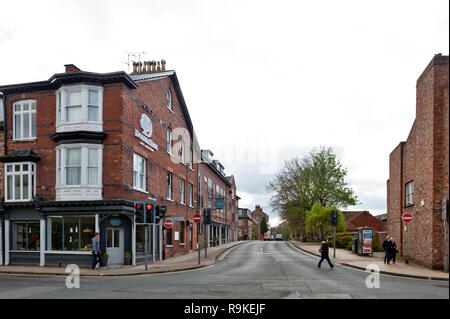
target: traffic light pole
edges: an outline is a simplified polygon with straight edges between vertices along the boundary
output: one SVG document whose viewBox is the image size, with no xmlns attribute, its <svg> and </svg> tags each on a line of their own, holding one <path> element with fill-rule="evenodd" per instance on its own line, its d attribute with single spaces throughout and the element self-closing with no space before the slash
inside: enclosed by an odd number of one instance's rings
<svg viewBox="0 0 450 319">
<path fill-rule="evenodd" d="M 148 271 L 148 229 L 147 224 L 144 225 L 145 229 L 145 241 L 144 245 L 145 255 L 145 270 Z"/>
</svg>

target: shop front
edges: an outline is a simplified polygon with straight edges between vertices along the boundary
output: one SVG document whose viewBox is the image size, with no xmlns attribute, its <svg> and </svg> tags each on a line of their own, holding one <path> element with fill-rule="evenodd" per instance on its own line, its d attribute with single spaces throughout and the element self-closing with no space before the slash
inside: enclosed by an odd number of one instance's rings
<svg viewBox="0 0 450 319">
<path fill-rule="evenodd" d="M 69 264 L 75 264 L 81 267 L 90 267 L 92 262 L 91 244 L 96 232 L 100 233 L 100 248 L 109 266 L 137 265 L 145 262 L 145 239 L 143 226 L 134 224 L 134 211 L 133 202 L 125 201 L 112 201 L 103 200 L 99 201 L 49 202 L 14 204 L 5 204 L 3 208 L 4 214 L 4 220 L 2 229 L 4 245 L 3 264 L 8 265 L 34 265 L 65 266 Z M 148 254 L 150 262 L 161 259 L 160 239 L 161 229 L 160 225 L 149 225 Z"/>
</svg>

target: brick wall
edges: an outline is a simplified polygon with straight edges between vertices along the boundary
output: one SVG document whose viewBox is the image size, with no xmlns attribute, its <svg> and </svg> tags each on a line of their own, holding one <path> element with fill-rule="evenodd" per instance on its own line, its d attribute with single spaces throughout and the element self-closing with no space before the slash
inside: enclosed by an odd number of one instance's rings
<svg viewBox="0 0 450 319">
<path fill-rule="evenodd" d="M 408 226 L 407 238 L 408 242 L 408 257 L 431 268 L 443 268 L 443 223 L 441 219 L 441 201 L 443 197 L 449 198 L 449 164 L 448 154 L 449 150 L 448 89 L 448 56 L 436 55 L 419 78 L 417 82 L 416 93 L 416 118 L 406 141 L 401 143 L 390 155 L 390 171 L 387 186 L 388 234 L 396 238 L 402 255 L 405 255 L 405 233 L 402 228 L 401 215 L 406 212 L 412 214 L 413 220 Z M 405 184 L 414 181 L 414 205 L 405 206 Z"/>
</svg>

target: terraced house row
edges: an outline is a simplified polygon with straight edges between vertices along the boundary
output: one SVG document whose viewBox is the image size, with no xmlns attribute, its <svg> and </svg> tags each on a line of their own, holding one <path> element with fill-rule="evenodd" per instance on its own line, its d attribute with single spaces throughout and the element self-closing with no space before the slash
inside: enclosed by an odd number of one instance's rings
<svg viewBox="0 0 450 319">
<path fill-rule="evenodd" d="M 77 264 L 88 267 L 91 261 L 91 238 L 99 231 L 101 250 L 109 255 L 108 264 L 123 265 L 130 255 L 132 265 L 143 264 L 146 246 L 151 261 L 159 260 L 196 249 L 197 244 L 218 245 L 237 239 L 237 215 L 238 199 L 234 177 L 225 175 L 223 164 L 212 159 L 210 150 L 201 150 L 175 71 L 165 69 L 166 61 L 135 63 L 133 72 L 96 73 L 83 71 L 71 64 L 65 65 L 65 72 L 55 74 L 45 81 L 0 86 L 1 109 L 0 122 L 0 198 L 0 264 L 57 265 Z M 173 228 L 165 229 L 162 221 L 152 220 L 147 245 L 145 243 L 144 226 L 136 222 L 135 205 L 137 200 L 167 207 L 166 217 L 173 220 Z M 192 216 L 202 213 L 204 208 L 212 208 L 212 224 L 195 223 Z M 218 198 L 226 205 L 217 210 L 214 204 Z"/>
</svg>

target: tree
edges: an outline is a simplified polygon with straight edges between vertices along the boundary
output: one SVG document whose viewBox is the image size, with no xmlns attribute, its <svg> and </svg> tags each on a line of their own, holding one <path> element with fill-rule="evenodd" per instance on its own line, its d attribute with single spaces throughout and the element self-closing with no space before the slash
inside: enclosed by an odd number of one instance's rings
<svg viewBox="0 0 450 319">
<path fill-rule="evenodd" d="M 345 181 L 347 171 L 336 157 L 333 148 L 320 147 L 319 150 L 315 148 L 304 157 L 302 159 L 294 158 L 284 163 L 284 167 L 276 174 L 274 178 L 267 186 L 267 190 L 272 193 L 271 202 L 271 207 L 280 214 L 280 217 L 288 223 L 291 234 L 297 234 L 302 233 L 304 238 L 306 234 L 306 225 L 307 211 L 311 211 L 314 204 L 318 203 L 323 207 L 330 207 L 332 206 L 345 208 L 351 205 L 356 205 L 358 201 L 352 190 Z"/>
<path fill-rule="evenodd" d="M 313 233 L 319 234 L 322 239 L 323 239 L 326 233 L 332 231 L 335 227 L 330 225 L 330 220 L 331 210 L 337 210 L 335 206 L 328 207 L 324 207 L 319 203 L 315 203 L 310 211 L 307 211 L 307 215 L 305 223 L 306 225 L 306 230 Z M 345 219 L 342 213 L 338 210 L 338 223 L 336 227 L 336 231 L 345 231 L 346 229 Z"/>
<path fill-rule="evenodd" d="M 263 234 L 268 231 L 268 229 L 266 217 L 263 217 L 260 224 L 260 231 L 261 235 L 265 235 Z"/>
</svg>

